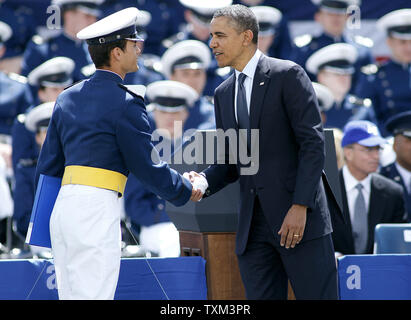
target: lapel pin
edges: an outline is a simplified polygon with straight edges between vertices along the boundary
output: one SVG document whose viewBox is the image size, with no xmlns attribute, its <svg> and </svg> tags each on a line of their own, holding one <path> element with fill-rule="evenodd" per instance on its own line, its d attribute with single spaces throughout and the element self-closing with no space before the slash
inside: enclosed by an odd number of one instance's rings
<svg viewBox="0 0 411 320">
<path fill-rule="evenodd" d="M 260 82 L 259 86 L 260 84 L 260 86 L 264 85 L 264 82 Z"/>
</svg>

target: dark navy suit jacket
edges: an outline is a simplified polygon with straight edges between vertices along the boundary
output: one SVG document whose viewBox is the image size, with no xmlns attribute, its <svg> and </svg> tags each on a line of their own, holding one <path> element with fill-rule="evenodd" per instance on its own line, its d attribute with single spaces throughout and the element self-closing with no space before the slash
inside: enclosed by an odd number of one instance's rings
<svg viewBox="0 0 411 320">
<path fill-rule="evenodd" d="M 206 196 L 213 194 L 228 184 L 238 180 L 240 184 L 240 209 L 236 245 L 236 254 L 242 254 L 246 247 L 256 195 L 257 195 L 274 237 L 280 242 L 278 233 L 284 218 L 293 203 L 308 206 L 306 226 L 302 242 L 323 236 L 332 232 L 330 216 L 323 184 L 321 178 L 325 159 L 324 136 L 316 97 L 309 78 L 300 66 L 290 61 L 271 58 L 261 55 L 254 77 L 250 109 L 250 123 L 252 129 L 259 129 L 259 171 L 254 175 L 240 175 L 240 164 L 213 164 L 204 171 L 209 185 Z M 215 90 L 215 105 L 216 127 L 225 130 L 232 128 L 238 129 L 234 109 L 235 76 L 234 74 Z M 230 152 L 226 147 L 226 160 Z"/>
</svg>

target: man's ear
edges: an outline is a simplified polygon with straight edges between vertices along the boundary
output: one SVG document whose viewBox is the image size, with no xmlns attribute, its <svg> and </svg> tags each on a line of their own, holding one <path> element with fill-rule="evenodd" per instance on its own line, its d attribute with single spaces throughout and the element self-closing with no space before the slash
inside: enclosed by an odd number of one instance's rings
<svg viewBox="0 0 411 320">
<path fill-rule="evenodd" d="M 252 42 L 254 35 L 252 31 L 251 30 L 248 30 L 244 31 L 245 36 L 244 41 L 244 45 L 247 46 Z"/>
</svg>

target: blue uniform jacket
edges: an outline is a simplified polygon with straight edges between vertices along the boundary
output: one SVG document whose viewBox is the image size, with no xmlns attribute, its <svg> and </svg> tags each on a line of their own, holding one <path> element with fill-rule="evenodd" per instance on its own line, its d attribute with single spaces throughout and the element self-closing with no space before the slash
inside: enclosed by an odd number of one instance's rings
<svg viewBox="0 0 411 320">
<path fill-rule="evenodd" d="M 398 63 L 392 60 L 388 60 L 377 68 L 375 71 L 368 74 L 363 74 L 355 90 L 355 94 L 361 98 L 367 98 L 371 99 L 376 118 L 378 122 L 380 131 L 383 135 L 387 135 L 384 128 L 384 124 L 388 118 L 394 115 L 411 109 L 411 64 L 406 65 Z"/>
<path fill-rule="evenodd" d="M 149 190 L 176 205 L 183 205 L 190 199 L 192 190 L 190 182 L 181 176 L 166 163 L 159 160 L 158 154 L 151 141 L 150 127 L 144 102 L 139 96 L 132 94 L 121 87 L 122 79 L 115 73 L 98 69 L 92 77 L 69 88 L 60 94 L 56 102 L 45 142 L 41 150 L 36 172 L 36 182 L 41 174 L 62 177 L 66 166 L 73 165 L 88 166 L 106 169 L 118 172 L 128 176 L 129 172 L 133 173 Z"/>
<path fill-rule="evenodd" d="M 408 215 L 408 222 L 411 222 L 411 195 L 407 193 L 407 188 L 405 185 L 404 181 L 398 171 L 396 167 L 395 162 L 391 164 L 382 168 L 381 167 L 380 174 L 381 174 L 386 177 L 393 180 L 403 186 L 404 192 L 404 200 L 406 208 Z"/>
<path fill-rule="evenodd" d="M 88 52 L 87 45 L 84 41 L 75 41 L 66 36 L 63 32 L 55 37 L 48 39 L 44 39 L 39 36 L 35 36 L 32 41 L 29 42 L 23 56 L 21 75 L 26 76 L 35 68 L 49 59 L 60 56 L 71 58 L 75 63 L 75 67 L 73 73 L 73 78 L 74 82 L 87 78 L 81 71 L 82 68 L 93 63 Z"/>
<path fill-rule="evenodd" d="M 300 65 L 305 69 L 306 67 L 305 65 L 308 59 L 313 53 L 326 46 L 337 43 L 347 43 L 352 45 L 356 47 L 358 51 L 358 57 L 356 63 L 354 64 L 355 70 L 352 83 L 352 88 L 354 88 L 360 76 L 361 71 L 361 67 L 371 64 L 374 60 L 370 48 L 363 45 L 345 36 L 338 39 L 336 39 L 324 33 L 323 33 L 318 36 L 314 37 L 305 45 L 298 47 L 298 43 L 292 52 L 290 59 Z M 316 76 L 310 73 L 306 70 L 308 75 L 312 81 L 316 81 Z"/>
<path fill-rule="evenodd" d="M 32 96 L 28 86 L 24 82 L 22 77 L 14 74 L 8 75 L 0 71 L 0 134 L 5 134 L 10 135 L 13 123 L 17 115 L 25 112 L 32 102 Z"/>
<path fill-rule="evenodd" d="M 372 108 L 368 107 L 363 104 L 361 99 L 359 99 L 352 95 L 348 94 L 340 104 L 341 105 L 334 104 L 329 110 L 325 111 L 326 118 L 326 122 L 324 127 L 331 128 L 338 128 L 342 130 L 347 122 L 355 120 L 367 120 L 375 123 L 376 121 Z"/>
</svg>

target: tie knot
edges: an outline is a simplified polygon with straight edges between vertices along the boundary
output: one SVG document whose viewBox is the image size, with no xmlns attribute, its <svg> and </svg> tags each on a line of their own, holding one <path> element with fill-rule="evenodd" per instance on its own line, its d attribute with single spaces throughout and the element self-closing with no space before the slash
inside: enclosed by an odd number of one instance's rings
<svg viewBox="0 0 411 320">
<path fill-rule="evenodd" d="M 355 187 L 358 191 L 362 191 L 363 187 L 364 188 L 362 184 L 360 183 L 358 183 Z"/>
<path fill-rule="evenodd" d="M 239 73 L 238 77 L 238 81 L 239 85 L 242 85 L 243 84 L 245 79 L 247 76 L 243 73 Z"/>
</svg>

